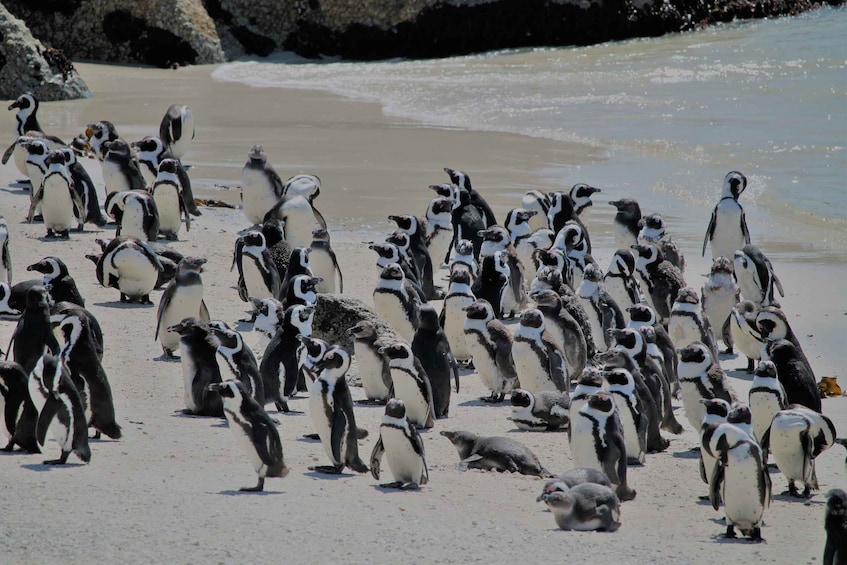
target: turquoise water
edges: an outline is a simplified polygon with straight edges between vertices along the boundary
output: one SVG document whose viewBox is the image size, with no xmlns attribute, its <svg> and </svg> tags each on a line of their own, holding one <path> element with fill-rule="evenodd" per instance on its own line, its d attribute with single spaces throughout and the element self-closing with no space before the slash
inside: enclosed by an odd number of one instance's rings
<svg viewBox="0 0 847 565">
<path fill-rule="evenodd" d="M 743 201 L 762 231 L 780 232 L 786 225 L 812 231 L 821 248 L 847 249 L 847 144 L 847 8 L 825 8 L 796 17 L 733 23 L 691 33 L 583 47 L 500 52 L 436 60 L 368 63 L 308 61 L 286 56 L 269 62 L 237 62 L 216 69 L 214 78 L 264 86 L 327 90 L 343 96 L 380 103 L 387 115 L 409 118 L 431 126 L 509 132 L 588 145 L 601 160 L 577 166 L 546 165 L 546 173 L 566 186 L 581 181 L 614 188 L 614 192 L 636 192 L 643 207 L 662 210 L 671 216 L 690 217 L 692 205 L 712 207 L 725 172 L 735 169 L 745 172 L 750 182 Z"/>
</svg>

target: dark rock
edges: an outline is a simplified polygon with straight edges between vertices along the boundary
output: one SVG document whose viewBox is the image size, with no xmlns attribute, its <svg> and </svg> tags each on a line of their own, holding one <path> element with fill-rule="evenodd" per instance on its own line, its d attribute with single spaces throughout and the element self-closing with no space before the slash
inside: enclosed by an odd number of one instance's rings
<svg viewBox="0 0 847 565">
<path fill-rule="evenodd" d="M 393 329 L 362 301 L 345 295 L 335 294 L 318 294 L 317 304 L 312 326 L 313 336 L 325 340 L 330 343 L 340 345 L 352 353 L 353 349 L 353 341 L 346 331 L 362 320 L 372 320 L 384 331 L 394 333 Z"/>
</svg>

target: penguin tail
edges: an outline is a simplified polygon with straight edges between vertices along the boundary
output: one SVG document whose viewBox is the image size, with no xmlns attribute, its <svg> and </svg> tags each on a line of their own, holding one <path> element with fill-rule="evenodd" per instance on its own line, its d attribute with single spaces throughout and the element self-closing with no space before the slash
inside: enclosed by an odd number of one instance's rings
<svg viewBox="0 0 847 565">
<path fill-rule="evenodd" d="M 85 463 L 89 463 L 91 458 L 91 453 L 89 445 L 86 443 L 74 449 L 74 453 Z"/>
<path fill-rule="evenodd" d="M 354 471 L 361 473 L 368 473 L 369 469 L 365 463 L 360 459 L 356 459 L 356 460 L 348 462 L 347 465 L 349 467 Z"/>
<path fill-rule="evenodd" d="M 93 426 L 98 430 L 104 434 L 108 437 L 116 440 L 122 438 L 122 434 L 121 427 L 117 423 L 113 422 L 105 425 Z"/>
</svg>

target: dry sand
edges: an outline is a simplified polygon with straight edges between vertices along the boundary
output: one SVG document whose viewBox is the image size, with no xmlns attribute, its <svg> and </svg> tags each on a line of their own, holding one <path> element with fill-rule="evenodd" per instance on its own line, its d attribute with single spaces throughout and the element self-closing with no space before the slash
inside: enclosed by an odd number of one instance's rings
<svg viewBox="0 0 847 565">
<path fill-rule="evenodd" d="M 50 254 L 63 258 L 107 336 L 104 362 L 125 436 L 119 441 L 93 441 L 90 465 L 42 466 L 44 455 L 4 454 L 0 458 L 0 480 L 4 486 L 3 562 L 85 563 L 98 562 L 254 562 L 262 559 L 295 562 L 529 562 L 577 560 L 590 563 L 707 562 L 812 563 L 822 556 L 824 493 L 830 488 L 847 486 L 843 450 L 836 446 L 817 459 L 821 490 L 808 504 L 777 495 L 765 517 L 764 544 L 722 540 L 722 515 L 697 498 L 706 492 L 689 449 L 699 442 L 694 430 L 673 438 L 668 452 L 648 456 L 645 466 L 629 468 L 629 479 L 639 496 L 622 507 L 622 528 L 615 534 L 561 532 L 536 498 L 544 481 L 524 476 L 456 470 L 457 452 L 437 431 L 464 428 L 485 435 L 507 435 L 526 443 L 553 473 L 572 467 L 565 433 L 518 433 L 507 419 L 508 405 L 490 406 L 476 400 L 485 391 L 475 374 L 463 374 L 461 394 L 454 395 L 450 416 L 424 435 L 431 482 L 418 492 L 383 492 L 369 475 L 324 476 L 308 472 L 307 466 L 327 463 L 322 446 L 299 438 L 313 428 L 307 414 L 278 415 L 289 477 L 267 480 L 264 494 L 240 494 L 236 489 L 256 483 L 250 464 L 219 419 L 182 416 L 182 375 L 179 363 L 157 360 L 162 351 L 154 339 L 156 306 L 122 306 L 116 290 L 99 287 L 86 254 L 96 250 L 94 238 L 112 236 L 112 229 L 91 229 L 62 242 L 43 241 L 44 225 L 23 223 L 29 198 L 13 183 L 19 175 L 12 165 L 0 168 L 0 211 L 10 223 L 15 282 L 27 279 L 26 266 Z M 97 119 L 112 119 L 127 139 L 155 133 L 165 108 L 174 101 L 190 104 L 198 118 L 197 144 L 185 160 L 196 165 L 191 173 L 200 194 L 221 197 L 213 184 L 235 186 L 248 148 L 262 142 L 283 177 L 302 171 L 320 174 L 325 184 L 319 203 L 329 223 L 349 294 L 369 302 L 376 276 L 373 255 L 361 244 L 389 232 L 388 213 L 422 213 L 431 194 L 426 185 L 447 180 L 440 169 L 449 165 L 469 171 L 477 187 L 496 187 L 491 199 L 499 215 L 518 205 L 520 193 L 542 177 L 546 163 L 578 163 L 593 157 L 583 148 L 516 136 L 437 129 L 386 120 L 376 106 L 346 101 L 319 93 L 253 89 L 209 80 L 210 68 L 165 71 L 79 65 L 95 96 L 93 100 L 43 105 L 40 118 L 47 131 L 69 137 Z M 783 305 L 818 375 L 843 376 L 847 302 L 843 298 L 844 264 L 779 262 L 781 250 L 757 242 L 770 253 L 787 292 Z M 238 210 L 206 209 L 174 246 L 182 252 L 209 257 L 204 282 L 211 316 L 233 323 L 246 311 L 233 288 L 237 277 L 229 271 L 232 241 L 246 223 Z M 708 211 L 693 210 L 702 221 L 677 223 L 676 231 L 689 259 L 688 282 L 698 288 L 709 265 L 695 256 Z M 590 229 L 603 266 L 611 253 L 611 212 L 598 205 Z M 373 435 L 359 444 L 365 459 L 373 446 L 383 408 L 356 407 L 357 419 Z M 847 398 L 824 400 L 824 410 L 841 430 L 847 430 Z M 751 379 L 732 370 L 733 384 L 743 399 Z M 16 323 L 0 320 L 0 344 L 7 344 Z M 772 473 L 775 493 L 786 488 L 782 475 Z M 10 115 L 3 120 L 2 140 L 10 140 Z M 245 324 L 238 325 L 251 345 L 257 339 Z M 48 458 L 59 453 L 52 439 L 44 448 Z M 723 359 L 726 370 L 744 364 L 738 359 Z M 99 179 L 99 165 L 87 160 L 86 167 Z M 307 400 L 299 399 L 292 407 L 306 411 Z M 625 195 L 603 194 L 600 202 Z"/>
</svg>

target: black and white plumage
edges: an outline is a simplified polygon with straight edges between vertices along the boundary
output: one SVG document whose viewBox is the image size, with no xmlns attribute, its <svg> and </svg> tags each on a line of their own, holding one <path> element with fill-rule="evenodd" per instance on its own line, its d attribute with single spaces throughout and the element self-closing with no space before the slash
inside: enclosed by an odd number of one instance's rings
<svg viewBox="0 0 847 565">
<path fill-rule="evenodd" d="M 601 189 L 584 183 L 575 183 L 572 187 L 569 193 L 574 206 L 574 211 L 579 218 L 583 223 L 589 216 L 593 206 L 592 196 L 603 191 Z"/>
<path fill-rule="evenodd" d="M 51 150 L 48 146 L 47 142 L 42 138 L 29 136 L 20 136 L 18 143 L 22 146 L 25 156 L 25 173 L 28 177 L 31 185 L 30 196 L 30 200 L 42 185 L 44 177 L 47 171 L 46 157 Z"/>
<path fill-rule="evenodd" d="M 680 289 L 672 306 L 668 326 L 668 334 L 679 348 L 694 342 L 704 343 L 710 350 L 713 359 L 718 360 L 718 349 L 709 318 L 705 316 L 697 292 L 692 288 L 686 287 Z"/>
<path fill-rule="evenodd" d="M 237 267 L 239 276 L 237 284 L 239 298 L 246 302 L 251 298 L 261 299 L 268 298 L 277 298 L 280 294 L 281 281 L 279 272 L 267 247 L 264 235 L 260 231 L 251 230 L 237 240 L 235 246 L 233 263 Z"/>
<path fill-rule="evenodd" d="M 747 187 L 747 178 L 741 173 L 737 171 L 731 171 L 725 176 L 720 199 L 714 209 L 704 239 L 701 255 L 705 256 L 706 247 L 710 244 L 713 258 L 721 256 L 728 257 L 735 257 L 735 252 L 751 242 L 744 211 L 737 199 Z"/>
<path fill-rule="evenodd" d="M 546 503 L 557 524 L 562 530 L 587 531 L 602 531 L 613 532 L 618 530 L 620 526 L 620 500 L 614 491 L 608 487 L 592 483 L 583 483 L 563 491 L 557 491 L 541 495 L 538 499 Z"/>
<path fill-rule="evenodd" d="M 250 299 L 256 312 L 256 317 L 254 321 L 253 330 L 259 334 L 258 347 L 265 347 L 274 336 L 281 325 L 285 309 L 280 301 L 274 298 L 268 298 L 264 299 Z"/>
<path fill-rule="evenodd" d="M 824 549 L 823 560 L 823 565 L 843 565 L 847 559 L 847 492 L 841 489 L 835 488 L 826 493 L 826 505 L 824 526 L 827 536 Z"/>
<path fill-rule="evenodd" d="M 639 465 L 644 463 L 647 450 L 646 437 L 647 439 L 648 417 L 643 403 L 645 398 L 640 398 L 636 391 L 636 387 L 634 377 L 627 369 L 618 367 L 600 372 L 608 386 L 608 391 L 615 402 L 621 422 L 628 461 Z"/>
<path fill-rule="evenodd" d="M 577 418 L 579 410 L 588 402 L 588 398 L 595 393 L 604 390 L 604 382 L 600 372 L 595 366 L 587 366 L 579 376 L 576 381 L 576 385 L 570 395 L 569 419 L 572 421 Z"/>
<path fill-rule="evenodd" d="M 258 476 L 257 486 L 241 488 L 241 491 L 259 492 L 263 490 L 265 478 L 270 477 L 284 478 L 289 472 L 289 468 L 284 464 L 282 444 L 275 424 L 259 402 L 255 400 L 239 380 L 228 380 L 207 385 L 207 392 L 219 394 L 223 402 L 223 412 L 236 443 L 246 451 L 253 467 Z"/>
<path fill-rule="evenodd" d="M 631 198 L 625 198 L 618 200 L 609 202 L 609 204 L 615 207 L 617 211 L 613 221 L 614 225 L 615 243 L 618 248 L 629 248 L 638 242 L 637 240 L 640 227 L 639 223 L 642 217 L 640 207 L 637 201 Z"/>
<path fill-rule="evenodd" d="M 194 119 L 191 110 L 187 105 L 177 104 L 173 104 L 167 110 L 160 124 L 159 131 L 159 137 L 173 154 L 177 159 L 181 159 L 187 151 L 195 137 L 195 132 Z"/>
<path fill-rule="evenodd" d="M 323 357 L 329 349 L 330 345 L 327 341 L 311 336 L 297 335 L 300 342 L 297 352 L 297 357 L 298 367 L 301 377 L 306 383 L 307 389 L 315 380 L 317 376 L 315 368 L 317 364 Z"/>
<path fill-rule="evenodd" d="M 479 210 L 485 221 L 484 227 L 489 227 L 497 224 L 496 218 L 490 206 L 480 193 L 472 187 L 470 177 L 466 172 L 455 170 L 445 167 L 444 172 L 448 174 L 452 183 L 462 190 L 467 191 L 470 203 Z"/>
<path fill-rule="evenodd" d="M 537 211 L 531 211 L 520 208 L 515 208 L 508 212 L 504 223 L 504 227 L 508 232 L 511 244 L 514 248 L 517 255 L 522 265 L 524 272 L 531 272 L 535 269 L 532 259 L 532 247 L 527 241 L 532 235 L 534 231 L 530 222 L 533 217 L 537 215 Z"/>
<path fill-rule="evenodd" d="M 479 234 L 484 238 L 480 251 L 480 257 L 485 263 L 485 258 L 492 256 L 495 258 L 495 269 L 506 278 L 506 287 L 501 294 L 501 307 L 504 314 L 511 316 L 520 311 L 526 300 L 524 287 L 525 283 L 523 266 L 512 244 L 509 233 L 505 228 L 498 226 L 491 226 Z"/>
<path fill-rule="evenodd" d="M 549 196 L 545 193 L 539 190 L 530 190 L 525 193 L 521 200 L 521 208 L 535 213 L 528 221 L 533 232 L 542 229 L 549 229 L 548 214 L 551 202 Z"/>
<path fill-rule="evenodd" d="M 733 262 L 734 275 L 743 299 L 751 301 L 760 306 L 780 306 L 774 294 L 774 289 L 778 290 L 780 296 L 784 296 L 783 288 L 774 271 L 772 263 L 760 249 L 749 243 L 742 248 L 735 251 Z"/>
<path fill-rule="evenodd" d="M 419 323 L 419 309 L 421 301 L 411 284 L 406 279 L 401 267 L 396 263 L 391 263 L 383 269 L 373 295 L 373 299 L 376 312 L 391 325 L 404 340 L 411 343 Z"/>
<path fill-rule="evenodd" d="M 474 258 L 478 258 L 482 243 L 482 237 L 478 234 L 488 226 L 484 212 L 471 201 L 471 196 L 468 191 L 457 187 L 454 197 L 457 203 L 452 212 L 452 218 L 454 230 L 454 248 L 459 240 L 466 239 L 472 243 Z"/>
<path fill-rule="evenodd" d="M 113 123 L 109 121 L 102 120 L 98 122 L 92 123 L 87 125 L 84 133 L 84 137 L 87 141 L 88 146 L 95 154 L 98 159 L 102 162 L 108 152 L 110 143 L 119 139 L 118 133 Z"/>
<path fill-rule="evenodd" d="M 282 312 L 276 311 L 280 317 L 278 329 L 266 348 L 260 363 L 260 373 L 262 377 L 266 402 L 274 402 L 278 411 L 289 412 L 288 399 L 298 390 L 306 390 L 307 386 L 299 369 L 299 362 L 297 351 L 300 344 L 299 336 L 310 336 L 312 332 L 312 325 L 315 309 L 314 305 L 293 305 Z"/>
<path fill-rule="evenodd" d="M 793 343 L 785 338 L 766 342 L 767 357 L 775 364 L 779 381 L 785 390 L 787 403 L 791 405 L 801 405 L 817 412 L 822 412 L 822 406 L 819 392 L 817 388 L 816 379 L 806 359 Z"/>
<path fill-rule="evenodd" d="M 564 354 L 568 375 L 571 379 L 581 374 L 588 361 L 587 347 L 585 337 L 581 326 L 577 321 L 564 307 L 561 297 L 554 290 L 544 290 L 530 295 L 536 303 L 536 307 L 544 315 L 545 328 L 553 342 L 557 344 Z"/>
<path fill-rule="evenodd" d="M 310 265 L 313 275 L 322 279 L 315 288 L 317 293 L 343 293 L 344 286 L 343 275 L 335 253 L 330 244 L 329 232 L 325 228 L 317 227 L 313 231 L 313 239 L 309 249 L 309 255 Z"/>
<path fill-rule="evenodd" d="M 519 386 L 517 373 L 512 355 L 513 336 L 503 323 L 496 319 L 492 305 L 484 300 L 477 300 L 465 309 L 466 319 L 464 328 L 468 349 L 473 359 L 475 369 L 482 382 L 491 393 L 490 397 L 483 397 L 482 400 L 489 402 L 501 402 L 508 391 Z"/>
<path fill-rule="evenodd" d="M 599 392 L 590 396 L 587 403 L 580 409 L 569 428 L 569 439 L 571 454 L 574 464 L 579 467 L 591 467 L 605 472 L 614 487 L 615 492 L 622 501 L 633 500 L 637 492 L 627 485 L 627 455 L 622 426 L 614 400 L 609 393 Z"/>
<path fill-rule="evenodd" d="M 284 303 L 285 297 L 289 295 L 289 287 L 293 279 L 299 275 L 313 276 L 310 259 L 311 250 L 307 247 L 296 247 L 291 249 L 287 266 L 285 272 L 279 271 L 281 281 L 280 284 L 279 299 Z"/>
<path fill-rule="evenodd" d="M 384 268 L 391 263 L 397 263 L 401 268 L 407 281 L 411 283 L 418 294 L 421 300 L 425 300 L 425 295 L 419 284 L 419 274 L 415 265 L 404 249 L 394 243 L 384 242 L 386 243 L 373 243 L 368 246 L 377 253 L 378 257 L 376 265 L 378 279 Z M 400 234 L 401 238 L 394 237 L 393 234 L 389 239 L 396 241 L 401 239 L 407 242 L 409 238 L 404 234 Z"/>
<path fill-rule="evenodd" d="M 327 228 L 325 219 L 315 207 L 313 201 L 300 194 L 284 194 L 264 216 L 261 221 L 266 222 L 271 219 L 276 219 L 284 222 L 284 230 L 285 240 L 293 247 L 309 248 L 313 237 L 313 232 L 316 227 Z"/>
<path fill-rule="evenodd" d="M 53 256 L 49 256 L 27 267 L 27 271 L 35 271 L 43 274 L 43 278 L 42 283 L 48 291 L 51 298 L 54 303 L 63 302 L 69 302 L 84 307 L 85 302 L 78 289 L 75 281 L 70 274 L 66 265 L 60 258 Z"/>
<path fill-rule="evenodd" d="M 211 319 L 203 298 L 204 289 L 201 273 L 207 260 L 200 257 L 186 257 L 179 263 L 177 276 L 170 282 L 162 295 L 157 313 L 157 324 L 154 339 L 160 341 L 165 357 L 174 357 L 173 352 L 178 349 L 181 341 L 177 333 L 169 328 L 188 318 L 197 317 L 203 322 L 207 322 Z"/>
<path fill-rule="evenodd" d="M 222 417 L 224 413 L 220 396 L 208 392 L 208 385 L 222 382 L 220 370 L 216 355 L 217 347 L 209 324 L 195 317 L 186 317 L 175 325 L 168 327 L 169 331 L 178 336 L 180 351 L 181 349 L 180 362 L 183 376 L 184 408 L 183 412 L 192 415 Z"/>
<path fill-rule="evenodd" d="M 765 341 L 755 321 L 761 308 L 750 300 L 743 300 L 732 308 L 729 325 L 734 345 L 748 358 L 746 370 L 748 374 L 753 372 L 755 361 L 761 359 Z"/>
<path fill-rule="evenodd" d="M 516 251 L 524 267 L 525 273 L 530 273 L 534 270 L 537 270 L 539 266 L 536 253 L 542 250 L 546 250 L 550 249 L 555 238 L 555 232 L 546 228 L 542 228 L 535 231 L 527 237 L 520 239 L 515 245 Z"/>
<path fill-rule="evenodd" d="M 36 437 L 36 427 L 39 414 L 29 394 L 28 387 L 28 376 L 17 362 L 10 361 L 0 361 L 0 433 L 4 434 L 8 441 L 0 450 L 8 452 L 12 451 L 16 445 L 28 453 L 41 453 Z"/>
<path fill-rule="evenodd" d="M 419 282 L 428 300 L 442 298 L 442 293 L 436 290 L 433 279 L 433 260 L 430 255 L 426 243 L 426 233 L 425 222 L 416 216 L 408 215 L 392 215 L 388 218 L 396 223 L 399 231 L 406 234 L 409 239 L 409 254 L 416 265 L 420 276 Z"/>
<path fill-rule="evenodd" d="M 714 260 L 706 281 L 701 290 L 703 312 L 709 321 L 714 333 L 719 331 L 723 341 L 727 348 L 726 353 L 733 353 L 734 343 L 730 323 L 733 307 L 739 302 L 739 290 L 735 283 L 733 275 L 733 263 L 725 257 L 719 257 Z"/>
<path fill-rule="evenodd" d="M 760 309 L 756 316 L 756 325 L 762 337 L 765 341 L 773 341 L 781 339 L 786 339 L 794 344 L 798 355 L 804 362 L 810 372 L 813 372 L 811 365 L 804 353 L 799 339 L 793 331 L 786 315 L 779 307 L 773 306 L 767 306 Z"/>
<path fill-rule="evenodd" d="M 370 470 L 373 477 L 379 481 L 381 470 L 381 461 L 384 454 L 387 459 L 388 465 L 394 479 L 392 483 L 380 484 L 382 488 L 416 489 L 427 483 L 429 479 L 425 456 L 424 443 L 416 427 L 410 424 L 406 416 L 405 402 L 398 398 L 392 398 L 387 403 L 380 427 L 380 436 L 372 451 L 370 461 Z"/>
<path fill-rule="evenodd" d="M 96 265 L 96 278 L 102 286 L 120 290 L 120 302 L 139 302 L 143 304 L 153 304 L 149 299 L 149 294 L 157 285 L 160 274 L 165 270 L 159 257 L 151 246 L 147 242 L 134 237 L 120 236 L 108 242 L 100 255 L 87 255 Z"/>
<path fill-rule="evenodd" d="M 189 196 L 183 190 L 177 175 L 178 163 L 175 159 L 165 159 L 160 162 L 155 178 L 152 183 L 151 193 L 156 205 L 159 221 L 159 233 L 169 240 L 176 240 L 184 217 L 186 231 L 190 231 L 191 223 L 190 217 Z"/>
<path fill-rule="evenodd" d="M 66 145 L 60 138 L 46 134 L 38 121 L 37 114 L 40 104 L 36 97 L 30 93 L 24 93 L 8 106 L 8 110 L 17 109 L 15 116 L 15 131 L 18 138 L 4 153 L 2 159 L 2 164 L 6 164 L 14 151 L 15 163 L 20 173 L 26 176 L 27 172 L 24 164 L 25 158 L 25 153 L 18 141 L 23 136 L 40 139 L 47 143 L 49 149 L 56 149 Z"/>
<path fill-rule="evenodd" d="M 770 361 L 763 361 L 757 366 L 748 396 L 748 403 L 751 411 L 753 432 L 756 438 L 761 440 L 769 428 L 776 413 L 788 407 L 784 390 L 778 379 L 776 366 Z"/>
<path fill-rule="evenodd" d="M 353 350 L 359 369 L 359 373 L 363 389 L 368 403 L 374 403 L 383 404 L 388 400 L 392 383 L 388 360 L 378 351 L 383 347 L 397 340 L 398 336 L 391 330 L 378 324 L 372 320 L 363 320 L 347 330 L 353 341 Z"/>
<path fill-rule="evenodd" d="M 459 362 L 470 362 L 471 356 L 467 346 L 464 328 L 466 315 L 464 309 L 472 304 L 476 299 L 471 289 L 472 278 L 468 269 L 458 265 L 451 271 L 448 290 L 444 298 L 439 321 L 444 331 L 455 359 Z"/>
<path fill-rule="evenodd" d="M 426 245 L 434 266 L 439 267 L 443 264 L 449 264 L 449 253 L 453 238 L 452 212 L 455 201 L 448 197 L 437 196 L 431 200 L 427 207 L 425 216 L 426 220 Z"/>
<path fill-rule="evenodd" d="M 131 236 L 150 241 L 157 241 L 160 225 L 158 208 L 155 200 L 147 190 L 128 190 L 112 192 L 105 199 L 105 212 L 117 222 L 116 236 Z"/>
<path fill-rule="evenodd" d="M 116 421 L 114 402 L 110 383 L 101 362 L 95 337 L 87 317 L 71 314 L 59 314 L 52 318 L 63 340 L 59 357 L 67 369 L 72 380 L 79 391 L 85 390 L 89 416 L 88 425 L 96 430 L 96 438 L 102 433 L 113 439 L 118 439 L 122 436 L 121 428 Z"/>
<path fill-rule="evenodd" d="M 679 353 L 679 364 L 677 370 L 685 414 L 690 424 L 695 430 L 699 430 L 706 413 L 705 405 L 700 401 L 705 400 L 720 399 L 730 403 L 737 399 L 726 375 L 717 361 L 712 356 L 709 348 L 699 342 L 694 342 L 681 349 Z"/>
<path fill-rule="evenodd" d="M 83 401 L 80 394 L 63 364 L 58 358 L 51 355 L 43 355 L 35 366 L 30 377 L 30 389 L 32 390 L 34 380 L 41 387 L 44 403 L 40 408 L 36 431 L 38 443 L 43 446 L 46 439 L 47 432 L 50 428 L 61 450 L 60 459 L 44 461 L 44 465 L 58 465 L 65 464 L 70 454 L 75 453 L 83 462 L 88 463 L 91 458 Z"/>
<path fill-rule="evenodd" d="M 388 359 L 392 381 L 392 395 L 403 400 L 406 406 L 407 419 L 414 425 L 420 428 L 431 428 L 434 424 L 434 409 L 432 387 L 428 376 L 417 357 L 413 354 L 411 345 L 398 341 L 380 348 L 379 352 Z"/>
<path fill-rule="evenodd" d="M 65 161 L 65 154 L 59 150 L 54 150 L 49 153 L 45 161 L 47 168 L 44 178 L 40 187 L 34 190 L 34 195 L 28 213 L 28 221 L 32 223 L 37 206 L 41 205 L 42 214 L 47 231 L 47 238 L 58 237 L 68 239 L 70 228 L 82 225 L 82 221 L 85 217 L 85 209 L 81 199 L 75 189 L 73 179 Z"/>
<path fill-rule="evenodd" d="M 12 335 L 9 347 L 15 361 L 28 373 L 32 371 L 38 361 L 46 352 L 55 355 L 59 353 L 59 345 L 52 331 L 47 294 L 43 286 L 34 286 L 27 291 L 25 307 Z"/>
<path fill-rule="evenodd" d="M 535 393 L 522 389 L 515 389 L 510 392 L 511 415 L 508 419 L 515 423 L 518 429 L 529 431 L 556 431 L 567 427 L 570 421 L 569 416 L 570 399 L 567 391 L 539 391 Z"/>
<path fill-rule="evenodd" d="M 572 270 L 571 281 L 573 287 L 577 288 L 581 282 L 583 277 L 583 273 L 587 265 L 594 262 L 590 255 L 590 244 L 587 238 L 588 233 L 586 228 L 576 221 L 572 220 L 564 225 L 557 233 L 556 237 L 553 244 L 553 248 L 559 249 L 563 250 Z"/>
<path fill-rule="evenodd" d="M 479 274 L 472 283 L 471 290 L 475 297 L 489 302 L 495 309 L 495 314 L 498 319 L 504 318 L 503 305 L 511 293 L 510 278 L 510 273 L 507 261 L 504 261 L 502 255 L 495 254 L 481 259 L 481 266 Z"/>
<path fill-rule="evenodd" d="M 212 343 L 216 348 L 218 359 L 218 364 L 221 369 L 221 377 L 222 381 L 233 380 L 240 382 L 243 393 L 249 395 L 257 401 L 260 406 L 264 406 L 265 402 L 264 388 L 257 361 L 253 353 L 245 343 L 240 333 L 224 326 L 210 323 L 211 334 L 214 338 Z"/>
<path fill-rule="evenodd" d="M 803 406 L 793 405 L 774 416 L 769 431 L 762 439 L 761 444 L 764 449 L 769 449 L 779 469 L 788 481 L 788 491 L 784 493 L 795 497 L 810 498 L 811 491 L 819 488 L 815 468 L 815 459 L 824 451 L 835 444 L 836 430 L 832 421 L 826 416 Z M 803 492 L 799 494 L 795 481 L 801 482 L 804 486 Z"/>
<path fill-rule="evenodd" d="M 700 425 L 696 428 L 699 432 L 700 438 L 700 463 L 699 468 L 701 480 L 708 485 L 712 482 L 713 472 L 717 463 L 717 458 L 713 455 L 709 446 L 717 428 L 726 423 L 731 404 L 722 398 L 712 398 L 699 401 L 703 406 L 704 415 Z M 715 495 L 720 495 L 720 491 L 714 491 Z M 714 494 L 710 491 L 710 497 Z"/>
<path fill-rule="evenodd" d="M 459 392 L 459 377 L 457 361 L 453 355 L 449 341 L 439 324 L 438 314 L 434 307 L 429 304 L 422 304 L 419 311 L 420 323 L 411 346 L 414 357 L 419 360 L 424 371 L 428 376 L 432 390 L 434 417 L 439 418 L 447 417 L 449 413 L 452 383 L 455 383 L 456 392 Z"/>
<path fill-rule="evenodd" d="M 468 269 L 474 279 L 478 276 L 480 268 L 479 263 L 475 257 L 473 243 L 467 239 L 458 239 L 455 244 L 453 257 L 450 266 L 451 272 L 456 265 L 463 266 Z"/>
<path fill-rule="evenodd" d="M 550 203 L 550 207 L 547 213 L 548 224 L 550 229 L 554 232 L 558 234 L 567 222 L 576 222 L 580 224 L 575 208 L 574 203 L 570 195 L 565 192 L 557 191 L 549 193 Z M 588 243 L 589 250 L 586 252 L 590 252 L 590 243 Z"/>
<path fill-rule="evenodd" d="M 611 295 L 606 290 L 603 284 L 603 276 L 599 268 L 592 264 L 588 264 L 585 269 L 582 281 L 577 290 L 577 294 L 589 317 L 595 346 L 601 351 L 607 349 L 611 344 L 608 338 L 608 330 L 626 327 L 626 321 L 620 308 Z"/>
<path fill-rule="evenodd" d="M 145 191 L 147 187 L 142 174 L 132 154 L 132 149 L 128 143 L 120 138 L 102 144 L 107 149 L 102 162 L 103 176 L 107 196 L 114 192 L 122 192 L 132 190 Z"/>
<path fill-rule="evenodd" d="M 628 324 L 629 316 L 628 308 L 633 305 L 641 303 L 644 299 L 640 286 L 635 276 L 635 257 L 630 249 L 626 248 L 617 250 L 611 259 L 608 269 L 603 278 L 604 287 L 620 308 Z"/>
<path fill-rule="evenodd" d="M 685 271 L 685 259 L 682 252 L 667 234 L 665 219 L 659 214 L 654 213 L 642 217 L 640 224 L 640 230 L 638 236 L 638 243 L 650 243 L 655 245 L 661 249 L 666 260 L 683 272 Z"/>
<path fill-rule="evenodd" d="M 663 364 L 668 381 L 678 390 L 677 368 L 678 362 L 677 349 L 664 327 L 659 323 L 654 310 L 645 303 L 641 303 L 631 306 L 628 310 L 630 321 L 628 327 L 640 330 L 644 326 L 648 326 L 654 330 L 655 334 L 655 343 L 657 347 L 661 352 L 663 357 Z"/>
<path fill-rule="evenodd" d="M 680 270 L 665 260 L 661 251 L 653 244 L 637 244 L 631 247 L 636 253 L 636 268 L 646 284 L 646 288 L 642 288 L 649 297 L 652 305 L 660 321 L 664 324 L 669 320 L 671 307 L 680 289 L 686 287 L 685 280 Z"/>
<path fill-rule="evenodd" d="M 461 460 L 457 468 L 461 471 L 471 469 L 492 470 L 500 472 L 517 472 L 524 475 L 539 476 L 548 478 L 553 476 L 540 462 L 537 456 L 523 444 L 510 438 L 502 437 L 482 437 L 467 431 L 440 431 L 441 435 L 449 439 L 456 448 Z"/>
<path fill-rule="evenodd" d="M 368 472 L 368 467 L 360 458 L 357 445 L 358 434 L 352 400 L 345 376 L 350 364 L 350 356 L 341 346 L 332 346 L 315 367 L 317 377 L 312 386 L 309 403 L 309 411 L 311 419 L 331 464 L 327 466 L 316 466 L 310 469 L 321 473 L 340 474 L 346 466 L 359 473 Z"/>
<path fill-rule="evenodd" d="M 567 392 L 569 388 L 569 378 L 564 353 L 545 330 L 545 317 L 539 309 L 528 309 L 520 316 L 520 323 L 514 334 L 512 349 L 512 355 L 521 387 L 532 393 L 544 391 L 554 391 Z"/>
<path fill-rule="evenodd" d="M 262 224 L 268 211 L 274 207 L 283 194 L 282 180 L 268 161 L 264 148 L 260 145 L 254 145 L 249 153 L 247 162 L 242 169 L 241 178 L 241 197 L 245 216 L 251 224 Z"/>
</svg>

